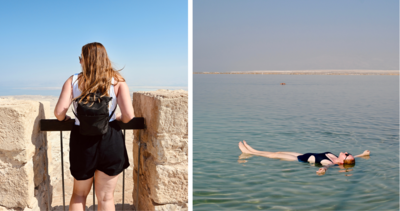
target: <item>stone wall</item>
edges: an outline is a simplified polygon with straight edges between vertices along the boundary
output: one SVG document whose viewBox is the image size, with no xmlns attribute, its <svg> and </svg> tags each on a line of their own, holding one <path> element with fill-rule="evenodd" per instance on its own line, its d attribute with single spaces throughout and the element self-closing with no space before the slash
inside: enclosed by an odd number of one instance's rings
<svg viewBox="0 0 400 211">
<path fill-rule="evenodd" d="M 46 115 L 50 113 L 48 102 L 43 102 L 24 100 L 0 99 L 0 210 L 47 210 L 51 202 L 51 191 L 50 180 L 48 170 L 48 162 L 49 158 L 47 153 L 51 145 L 47 142 L 47 136 L 46 132 L 41 132 L 39 124 L 40 119 L 45 119 Z"/>
<path fill-rule="evenodd" d="M 181 90 L 174 91 L 162 90 L 147 92 L 137 92 L 133 94 L 133 104 L 135 117 L 145 117 L 146 130 L 135 130 L 133 144 L 134 166 L 133 177 L 134 183 L 133 198 L 135 206 L 140 210 L 187 210 L 188 196 L 188 92 Z M 139 184 L 137 180 L 138 164 L 138 155 L 139 137 L 141 142 L 140 155 L 140 173 Z M 137 194 L 138 187 L 139 189 L 138 201 L 136 200 Z"/>
</svg>

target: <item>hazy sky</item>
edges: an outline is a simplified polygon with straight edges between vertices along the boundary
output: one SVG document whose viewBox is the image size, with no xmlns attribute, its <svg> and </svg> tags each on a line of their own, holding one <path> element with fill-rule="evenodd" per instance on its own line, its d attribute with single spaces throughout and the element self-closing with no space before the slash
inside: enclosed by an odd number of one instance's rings
<svg viewBox="0 0 400 211">
<path fill-rule="evenodd" d="M 203 0 L 194 0 L 193 7 L 193 24 L 194 71 L 202 72 L 215 71 L 221 72 L 230 71 L 275 70 L 348 69 L 372 69 L 399 70 L 399 0 L 378 1 L 374 0 L 338 0 L 332 1 L 310 0 Z"/>
<path fill-rule="evenodd" d="M 101 42 L 106 48 L 110 58 L 117 68 L 126 67 L 120 72 L 126 79 L 129 86 L 188 86 L 187 60 L 188 36 L 187 0 L 163 1 L 88 1 L 84 1 L 0 1 L 0 25 L 1 29 L 0 38 L 0 88 L 11 87 L 33 88 L 38 89 L 52 87 L 61 87 L 67 78 L 73 74 L 81 71 L 78 57 L 81 53 L 82 46 L 91 42 Z"/>
</svg>

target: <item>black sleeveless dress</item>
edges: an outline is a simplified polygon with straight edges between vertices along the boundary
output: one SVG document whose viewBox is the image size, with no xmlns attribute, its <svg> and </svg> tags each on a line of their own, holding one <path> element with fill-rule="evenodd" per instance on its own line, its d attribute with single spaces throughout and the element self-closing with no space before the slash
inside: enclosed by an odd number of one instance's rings
<svg viewBox="0 0 400 211">
<path fill-rule="evenodd" d="M 121 129 L 116 120 L 109 122 L 109 128 L 106 134 L 95 136 L 84 136 L 79 133 L 79 125 L 74 125 L 70 135 L 70 150 L 69 154 L 70 164 L 70 170 L 73 177 L 77 180 L 85 180 L 93 177 L 96 170 L 99 170 L 110 176 L 114 176 L 119 174 L 130 165 L 125 144 L 125 141 Z"/>
</svg>

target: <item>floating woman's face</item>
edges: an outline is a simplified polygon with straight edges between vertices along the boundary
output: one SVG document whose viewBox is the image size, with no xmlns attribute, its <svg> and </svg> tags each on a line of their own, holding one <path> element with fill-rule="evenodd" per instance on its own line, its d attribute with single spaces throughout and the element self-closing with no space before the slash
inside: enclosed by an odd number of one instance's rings
<svg viewBox="0 0 400 211">
<path fill-rule="evenodd" d="M 356 159 L 352 156 L 354 155 L 352 155 L 347 152 L 343 153 L 344 152 L 341 152 L 338 157 L 338 159 L 342 162 L 344 162 L 344 160 L 353 160 Z"/>
<path fill-rule="evenodd" d="M 340 160 L 344 160 L 346 156 L 345 153 L 341 152 L 340 153 L 338 157 Z"/>
</svg>

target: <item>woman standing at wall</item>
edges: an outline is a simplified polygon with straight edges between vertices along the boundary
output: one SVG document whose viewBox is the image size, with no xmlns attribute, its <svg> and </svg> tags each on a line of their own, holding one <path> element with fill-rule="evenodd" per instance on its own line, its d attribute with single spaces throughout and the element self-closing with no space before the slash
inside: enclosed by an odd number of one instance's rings
<svg viewBox="0 0 400 211">
<path fill-rule="evenodd" d="M 87 95 L 90 93 L 99 93 L 103 96 L 112 97 L 109 106 L 109 112 L 111 115 L 109 121 L 109 127 L 106 133 L 102 135 L 88 136 L 80 134 L 79 129 L 80 123 L 77 117 L 70 136 L 70 170 L 74 180 L 73 193 L 70 202 L 69 210 L 85 210 L 87 196 L 90 191 L 94 175 L 95 177 L 95 191 L 98 201 L 98 210 L 115 210 L 114 197 L 114 192 L 119 173 L 126 169 L 129 165 L 125 143 L 122 132 L 116 121 L 128 122 L 134 117 L 129 90 L 124 78 L 112 67 L 105 48 L 101 43 L 94 42 L 84 45 L 79 59 L 82 67 L 82 72 L 69 77 L 64 84 L 54 112 L 57 119 L 61 121 L 65 121 L 71 118 L 66 113 L 73 100 Z M 118 103 L 121 111 L 120 115 L 113 114 L 112 112 L 116 107 Z M 75 111 L 77 108 L 77 103 L 73 104 Z"/>
</svg>

